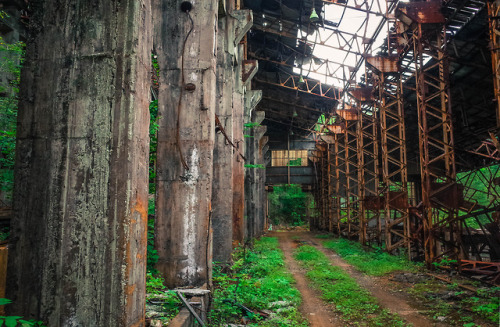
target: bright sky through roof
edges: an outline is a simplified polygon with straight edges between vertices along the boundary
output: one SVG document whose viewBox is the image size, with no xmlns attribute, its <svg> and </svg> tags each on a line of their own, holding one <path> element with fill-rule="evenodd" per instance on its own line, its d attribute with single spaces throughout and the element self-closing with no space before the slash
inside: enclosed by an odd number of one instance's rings
<svg viewBox="0 0 500 327">
<path fill-rule="evenodd" d="M 382 0 L 354 1 L 350 0 L 347 5 L 333 4 L 324 3 L 324 20 L 339 24 L 338 27 L 327 26 L 321 27 L 311 35 L 307 37 L 308 43 L 314 47 L 313 56 L 319 58 L 303 65 L 302 68 L 294 68 L 294 72 L 310 78 L 319 80 L 323 83 L 336 86 L 342 88 L 349 79 L 350 75 L 362 58 L 362 54 L 376 54 L 387 35 L 387 27 L 383 26 L 381 31 L 373 43 L 371 51 L 366 51 L 369 45 L 369 39 L 373 38 L 379 25 L 383 23 L 383 15 L 386 10 L 386 2 Z M 364 63 L 356 73 L 356 83 L 359 79 L 364 72 Z M 371 13 L 353 8 L 355 7 L 370 11 Z"/>
</svg>

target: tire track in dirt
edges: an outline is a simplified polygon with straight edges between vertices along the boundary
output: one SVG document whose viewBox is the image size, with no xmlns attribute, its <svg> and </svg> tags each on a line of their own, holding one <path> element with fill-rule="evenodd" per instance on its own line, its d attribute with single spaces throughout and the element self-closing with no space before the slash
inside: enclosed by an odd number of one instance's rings
<svg viewBox="0 0 500 327">
<path fill-rule="evenodd" d="M 297 244 L 290 238 L 298 233 L 294 232 L 275 232 L 267 235 L 270 236 L 277 237 L 279 241 L 280 247 L 284 254 L 286 266 L 293 276 L 296 282 L 295 287 L 298 289 L 302 296 L 302 302 L 299 311 L 308 319 L 310 327 L 341 327 L 345 325 L 333 311 L 333 308 L 320 299 L 319 293 L 311 288 L 309 286 L 303 269 L 301 269 L 293 257 L 293 251 Z"/>
<path fill-rule="evenodd" d="M 373 276 L 366 275 L 360 272 L 354 267 L 346 262 L 337 254 L 333 251 L 325 248 L 314 238 L 312 232 L 302 232 L 300 235 L 301 239 L 306 241 L 324 253 L 329 258 L 332 265 L 338 266 L 345 270 L 350 276 L 356 280 L 359 285 L 371 293 L 378 301 L 381 306 L 393 313 L 398 314 L 407 322 L 417 327 L 445 327 L 450 325 L 442 323 L 438 323 L 434 322 L 429 318 L 425 316 L 417 309 L 410 305 L 410 299 L 402 294 L 394 293 L 389 291 L 390 287 L 385 279 Z"/>
</svg>

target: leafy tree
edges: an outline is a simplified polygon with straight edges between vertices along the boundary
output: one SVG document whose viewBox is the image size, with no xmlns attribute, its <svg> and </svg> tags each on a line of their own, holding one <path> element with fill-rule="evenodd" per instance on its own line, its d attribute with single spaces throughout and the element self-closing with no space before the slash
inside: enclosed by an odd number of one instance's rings
<svg viewBox="0 0 500 327">
<path fill-rule="evenodd" d="M 308 206 L 311 201 L 311 195 L 302 191 L 301 185 L 291 184 L 287 185 L 275 186 L 273 192 L 269 194 L 270 206 L 270 217 L 274 224 L 278 224 L 282 223 L 296 226 L 304 224 L 306 222 L 306 218 L 308 211 Z"/>
</svg>

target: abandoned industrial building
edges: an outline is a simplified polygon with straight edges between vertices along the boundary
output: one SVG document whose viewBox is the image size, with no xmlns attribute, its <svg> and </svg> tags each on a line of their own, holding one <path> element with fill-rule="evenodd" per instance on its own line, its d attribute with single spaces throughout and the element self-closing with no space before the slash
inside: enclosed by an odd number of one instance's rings
<svg viewBox="0 0 500 327">
<path fill-rule="evenodd" d="M 0 5 L 0 326 L 431 326 L 495 326 L 499 325 L 500 283 L 500 0 L 235 0 L 201 1 L 160 0 L 58 1 L 1 0 Z"/>
</svg>

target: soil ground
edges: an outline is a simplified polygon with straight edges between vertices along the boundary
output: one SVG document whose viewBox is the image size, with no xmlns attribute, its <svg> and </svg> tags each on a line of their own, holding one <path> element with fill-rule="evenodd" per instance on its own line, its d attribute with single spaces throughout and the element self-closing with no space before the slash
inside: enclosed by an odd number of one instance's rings
<svg viewBox="0 0 500 327">
<path fill-rule="evenodd" d="M 306 231 L 289 231 L 285 232 L 273 232 L 268 235 L 277 237 L 280 243 L 280 246 L 284 253 L 286 265 L 293 275 L 297 283 L 296 286 L 301 293 L 303 302 L 300 308 L 301 313 L 309 320 L 311 327 L 322 326 L 345 326 L 340 316 L 335 313 L 334 307 L 326 304 L 321 300 L 319 292 L 310 287 L 306 278 L 305 272 L 293 258 L 293 250 L 300 244 L 306 243 L 315 247 L 327 255 L 332 265 L 338 266 L 345 270 L 350 276 L 357 280 L 360 286 L 369 291 L 373 296 L 377 298 L 380 306 L 400 315 L 409 324 L 420 327 L 434 326 L 441 327 L 450 325 L 443 323 L 435 323 L 429 318 L 425 316 L 423 311 L 416 307 L 416 303 L 402 290 L 399 290 L 391 284 L 388 277 L 376 277 L 363 274 L 347 263 L 332 251 L 324 248 L 319 244 L 318 240 L 314 238 L 314 233 Z"/>
</svg>

